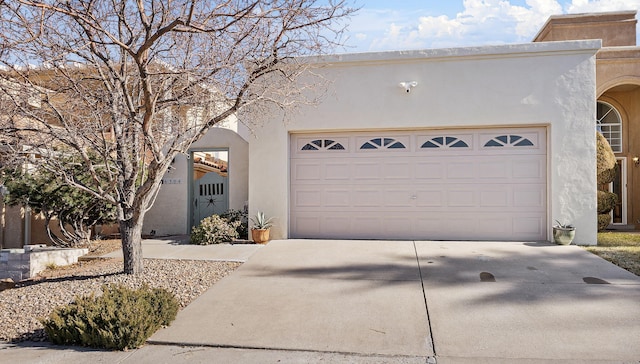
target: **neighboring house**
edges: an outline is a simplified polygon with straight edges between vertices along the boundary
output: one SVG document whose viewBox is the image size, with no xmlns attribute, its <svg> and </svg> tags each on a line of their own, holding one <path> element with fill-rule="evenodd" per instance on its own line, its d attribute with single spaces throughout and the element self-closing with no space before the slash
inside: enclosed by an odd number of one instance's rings
<svg viewBox="0 0 640 364">
<path fill-rule="evenodd" d="M 228 152 L 233 150 L 232 161 L 244 154 L 244 158 L 238 166 L 244 165 L 245 171 L 247 163 L 247 143 L 240 135 L 246 137 L 248 133 L 244 127 L 238 123 L 236 116 L 232 115 L 212 129 L 202 140 L 207 142 L 225 139 L 220 144 L 225 150 L 204 148 L 195 152 L 197 163 L 188 167 L 198 175 L 195 179 L 208 184 L 202 186 L 206 194 L 224 194 L 228 197 Z M 48 244 L 49 240 L 45 227 L 45 218 L 40 214 L 33 213 L 29 207 L 19 206 L 7 206 L 0 197 L 0 248 L 19 248 L 26 244 Z M 181 202 L 187 200 L 179 193 L 172 195 L 172 187 L 184 188 L 183 179 L 170 178 L 178 168 L 172 168 L 163 180 L 163 191 L 169 199 L 168 203 L 160 199 L 149 215 L 146 226 L 151 226 L 160 206 L 164 208 L 160 213 L 163 221 L 170 217 L 184 215 L 186 221 L 187 211 L 182 212 L 178 207 L 184 204 L 176 202 L 176 197 L 182 198 Z M 236 205 L 241 209 L 247 204 L 247 175 L 235 174 L 230 180 L 238 188 L 231 195 L 231 205 L 223 206 L 215 210 L 200 209 L 201 216 L 224 212 L 229 206 L 236 207 L 235 200 L 242 201 Z M 192 108 L 177 111 L 184 112 L 189 123 L 196 124 L 203 122 L 207 117 L 202 111 Z M 98 235 L 109 236 L 118 232 L 117 224 L 106 226 L 96 226 L 93 231 Z M 158 236 L 178 231 L 183 234 L 186 229 L 182 224 L 178 230 L 172 229 L 176 222 L 172 221 L 161 226 L 158 230 Z M 40 108 L 40 94 L 51 89 L 42 88 L 35 91 L 33 97 L 26 100 L 32 108 Z M 36 158 L 40 150 L 24 146 L 25 152 Z M 47 71 L 39 70 L 33 74 L 46 79 Z M 179 166 L 181 161 L 186 161 L 185 156 L 178 156 L 174 165 Z M 0 182 L 0 192 L 3 195 L 10 192 Z M 11 90 L 12 83 L 1 80 L 6 89 Z M 60 102 L 64 102 L 64 93 L 54 95 Z M 244 152 L 236 152 L 236 144 L 243 145 Z M 0 134 L 0 148 L 3 148 L 4 139 Z M 52 226 L 53 233 L 59 233 L 59 228 Z M 152 229 L 147 229 L 146 233 L 157 233 Z M 31 127 L 37 128 L 39 124 L 33 123 Z M 24 119 L 23 123 L 29 123 L 29 119 Z M 223 153 L 223 159 L 219 158 L 219 153 Z M 235 181 L 238 177 L 244 181 Z M 208 205 L 209 200 L 201 205 Z M 165 129 L 170 128 L 170 123 Z M 211 180 L 214 175 L 216 180 Z"/>
<path fill-rule="evenodd" d="M 608 188 L 619 196 L 618 203 L 612 214 L 614 227 L 640 229 L 640 168 L 639 164 L 640 150 L 640 47 L 636 45 L 636 11 L 620 12 L 551 16 L 534 39 L 535 42 L 559 41 L 581 39 L 602 39 L 602 47 L 596 55 L 596 64 L 597 120 L 598 126 L 611 145 L 618 160 L 619 172 L 615 181 Z"/>
</svg>

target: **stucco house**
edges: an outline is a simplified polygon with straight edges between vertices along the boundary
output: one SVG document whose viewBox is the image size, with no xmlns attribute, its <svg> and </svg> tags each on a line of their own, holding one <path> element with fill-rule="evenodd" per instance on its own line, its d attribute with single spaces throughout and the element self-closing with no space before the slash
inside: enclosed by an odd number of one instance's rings
<svg viewBox="0 0 640 364">
<path fill-rule="evenodd" d="M 252 137 L 218 128 L 199 141 L 183 159 L 176 159 L 175 169 L 167 175 L 154 209 L 148 213 L 143 231 L 162 235 L 188 232 L 205 200 L 211 208 L 227 197 L 229 208 L 240 209 L 247 205 L 251 215 L 259 209 L 276 218 L 272 238 L 436 239 L 451 240 L 550 240 L 553 220 L 567 221 L 577 226 L 576 242 L 586 244 L 596 243 L 595 156 L 595 54 L 600 48 L 600 40 L 577 41 L 412 51 L 333 55 L 304 59 L 318 66 L 318 71 L 330 82 L 323 103 L 303 107 L 287 124 L 275 121 L 255 130 Z M 228 151 L 228 197 L 216 195 L 214 190 L 196 185 L 193 157 L 203 151 Z"/>
<path fill-rule="evenodd" d="M 187 154 L 177 157 L 165 178 L 154 207 L 147 214 L 142 234 L 169 235 L 187 233 L 202 217 L 230 209 L 248 209 L 250 216 L 259 210 L 276 219 L 272 239 L 302 238 L 551 241 L 551 226 L 557 220 L 577 226 L 577 244 L 596 244 L 595 130 L 600 129 L 614 146 L 617 139 L 620 162 L 625 165 L 619 182 L 611 187 L 617 192 L 628 178 L 625 203 L 616 214 L 627 217 L 614 223 L 631 224 L 640 217 L 630 188 L 635 164 L 638 116 L 639 96 L 634 12 L 551 17 L 533 43 L 493 46 L 333 55 L 301 59 L 318 67 L 314 70 L 329 81 L 322 103 L 302 107 L 285 124 L 277 118 L 250 132 L 240 122 L 213 129 L 193 146 Z M 606 39 L 605 34 L 588 32 L 597 21 L 585 25 L 577 21 L 594 18 L 621 26 L 611 34 L 628 33 L 623 46 Z M 579 32 L 560 32 L 565 19 L 575 19 Z M 614 109 L 622 122 L 614 123 L 606 106 Z"/>
<path fill-rule="evenodd" d="M 623 11 L 620 12 L 551 16 L 533 40 L 535 42 L 560 41 L 578 39 L 602 39 L 602 48 L 596 53 L 596 81 L 597 111 L 596 118 L 598 126 L 611 145 L 618 160 L 619 172 L 615 181 L 608 188 L 619 196 L 618 203 L 613 212 L 613 228 L 640 229 L 640 69 L 640 47 L 636 45 L 636 11 Z"/>
</svg>

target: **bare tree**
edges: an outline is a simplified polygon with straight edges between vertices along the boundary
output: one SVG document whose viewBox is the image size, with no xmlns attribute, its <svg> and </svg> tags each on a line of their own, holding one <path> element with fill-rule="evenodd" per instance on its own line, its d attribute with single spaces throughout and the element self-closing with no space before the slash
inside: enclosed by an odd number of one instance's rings
<svg viewBox="0 0 640 364">
<path fill-rule="evenodd" d="M 131 274 L 142 273 L 141 230 L 145 214 L 152 206 L 163 176 L 176 155 L 185 151 L 212 127 L 239 113 L 276 108 L 287 109 L 306 95 L 303 87 L 294 87 L 294 83 L 309 67 L 298 57 L 329 52 L 341 43 L 345 22 L 353 11 L 344 0 L 25 0 L 0 1 L 0 124 L 4 149 L 13 151 L 14 163 L 29 163 L 55 172 L 68 183 L 116 206 L 124 256 L 124 271 Z M 61 155 L 77 157 L 93 177 L 88 180 L 78 180 L 62 161 Z M 101 158 L 89 158 L 95 152 Z"/>
</svg>

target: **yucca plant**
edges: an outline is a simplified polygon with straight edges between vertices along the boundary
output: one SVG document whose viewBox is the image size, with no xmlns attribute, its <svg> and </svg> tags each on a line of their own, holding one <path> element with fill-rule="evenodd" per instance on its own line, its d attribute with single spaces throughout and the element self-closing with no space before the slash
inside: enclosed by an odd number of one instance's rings
<svg viewBox="0 0 640 364">
<path fill-rule="evenodd" d="M 255 216 L 251 218 L 251 220 L 253 224 L 253 229 L 265 230 L 271 228 L 273 225 L 272 220 L 273 222 L 273 217 L 267 218 L 263 212 L 260 211 L 259 210 Z"/>
</svg>

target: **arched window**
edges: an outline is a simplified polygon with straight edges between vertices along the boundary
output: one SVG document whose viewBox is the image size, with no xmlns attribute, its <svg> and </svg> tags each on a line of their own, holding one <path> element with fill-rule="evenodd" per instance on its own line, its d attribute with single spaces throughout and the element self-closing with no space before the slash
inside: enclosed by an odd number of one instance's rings
<svg viewBox="0 0 640 364">
<path fill-rule="evenodd" d="M 622 151 L 622 122 L 619 112 L 611 105 L 605 102 L 597 101 L 597 127 L 610 144 L 614 152 L 618 153 Z"/>
</svg>

